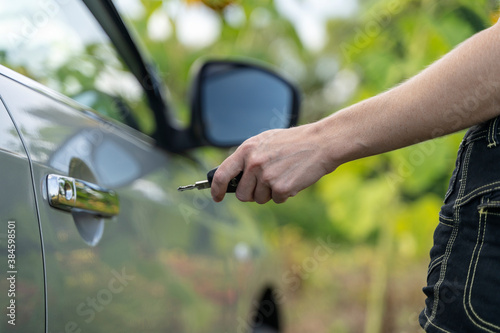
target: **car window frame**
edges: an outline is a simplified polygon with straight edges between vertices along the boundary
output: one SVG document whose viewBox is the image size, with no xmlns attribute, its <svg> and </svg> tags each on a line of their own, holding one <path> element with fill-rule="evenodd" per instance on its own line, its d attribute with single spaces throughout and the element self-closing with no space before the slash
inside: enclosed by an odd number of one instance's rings
<svg viewBox="0 0 500 333">
<path fill-rule="evenodd" d="M 143 53 L 142 53 L 118 11 L 112 0 L 82 0 L 104 31 L 130 71 L 136 78 L 143 90 L 155 120 L 155 130 L 152 136 L 160 147 L 172 152 L 178 151 L 179 144 L 185 137 L 185 132 L 174 127 L 170 122 L 171 116 L 171 112 L 162 88 L 163 84 L 151 60 L 147 60 Z"/>
</svg>

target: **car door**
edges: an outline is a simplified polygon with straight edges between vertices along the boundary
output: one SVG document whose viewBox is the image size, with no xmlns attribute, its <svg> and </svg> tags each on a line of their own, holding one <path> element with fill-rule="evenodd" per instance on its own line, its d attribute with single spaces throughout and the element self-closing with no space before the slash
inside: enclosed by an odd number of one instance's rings
<svg viewBox="0 0 500 333">
<path fill-rule="evenodd" d="M 2 309 L 2 318 L 0 325 L 0 332 L 44 332 L 45 322 L 44 275 L 41 241 L 29 161 L 25 149 L 16 129 L 4 105 L 0 93 L 0 188 L 2 192 L 0 203 L 0 247 L 2 255 L 1 259 L 0 302 Z"/>
<path fill-rule="evenodd" d="M 206 171 L 189 157 L 168 153 L 157 147 L 152 139 L 134 128 L 146 133 L 155 121 L 148 118 L 140 86 L 113 51 L 108 40 L 83 4 L 77 1 L 41 2 L 31 6 L 18 0 L 6 9 L 22 20 L 10 20 L 14 48 L 4 47 L 3 63 L 36 80 L 29 79 L 4 67 L 0 68 L 0 93 L 24 144 L 26 152 L 24 167 L 7 166 L 5 177 L 14 179 L 22 173 L 24 185 L 33 184 L 24 202 L 31 203 L 23 214 L 38 210 L 39 225 L 32 223 L 32 247 L 36 248 L 36 235 L 41 234 L 45 275 L 42 274 L 40 257 L 33 257 L 29 275 L 36 275 L 37 289 L 45 282 L 46 322 L 48 332 L 231 332 L 247 324 L 253 297 L 261 291 L 266 274 L 261 274 L 255 260 L 266 252 L 255 225 L 230 213 L 226 206 L 213 204 L 205 192 L 178 194 L 176 186 L 204 178 Z M 102 117 L 93 111 L 52 90 L 60 91 L 106 115 Z M 58 203 L 72 201 L 77 191 L 81 195 L 73 208 Z M 43 308 L 25 309 L 30 316 L 39 317 Z M 20 220 L 22 215 L 13 213 L 12 219 Z M 138 122 L 129 121 L 134 114 Z"/>
</svg>

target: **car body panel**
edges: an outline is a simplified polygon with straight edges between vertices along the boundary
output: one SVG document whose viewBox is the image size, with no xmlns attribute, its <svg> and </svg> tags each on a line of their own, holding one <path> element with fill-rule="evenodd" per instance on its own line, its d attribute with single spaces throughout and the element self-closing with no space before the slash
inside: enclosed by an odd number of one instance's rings
<svg viewBox="0 0 500 333">
<path fill-rule="evenodd" d="M 13 79 L 6 76 L 10 71 L 0 67 L 0 87 L 5 103 L 18 127 L 32 162 L 34 186 L 38 202 L 45 257 L 49 332 L 152 332 L 165 331 L 188 332 L 229 332 L 247 322 L 252 302 L 274 271 L 260 261 L 270 254 L 255 223 L 244 218 L 236 218 L 229 205 L 212 203 L 206 191 L 177 192 L 177 186 L 203 178 L 204 174 L 192 160 L 160 150 L 138 133 L 79 108 L 47 90 L 31 86 L 31 80 L 17 77 Z M 53 208 L 48 204 L 45 181 L 48 174 L 58 174 L 88 181 L 118 192 L 122 212 L 112 219 L 99 219 L 87 214 L 71 213 Z M 94 239 L 83 238 L 85 232 L 93 233 Z M 32 196 L 31 209 L 35 209 Z M 12 214 L 16 220 L 21 215 Z M 38 280 L 44 275 L 39 271 Z"/>
<path fill-rule="evenodd" d="M 40 232 L 32 183 L 29 160 L 17 131 L 1 99 L 0 101 L 0 175 L 0 188 L 2 192 L 0 203 L 0 247 L 2 255 L 2 279 L 0 279 L 0 303 L 2 307 L 2 318 L 0 325 L 0 332 L 45 332 L 45 317 L 44 274 Z M 0 98 L 4 96 L 0 92 Z"/>
</svg>

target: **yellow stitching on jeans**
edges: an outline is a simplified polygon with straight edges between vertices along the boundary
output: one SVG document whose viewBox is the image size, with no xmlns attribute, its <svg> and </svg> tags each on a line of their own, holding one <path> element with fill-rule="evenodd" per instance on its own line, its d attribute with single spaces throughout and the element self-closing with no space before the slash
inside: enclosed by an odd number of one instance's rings
<svg viewBox="0 0 500 333">
<path fill-rule="evenodd" d="M 444 256 L 444 254 L 436 258 L 430 263 L 428 268 L 427 275 L 429 275 L 432 270 L 436 267 L 440 265 Z"/>
<path fill-rule="evenodd" d="M 460 206 L 466 203 L 474 197 L 478 196 L 485 193 L 492 192 L 492 191 L 500 189 L 500 187 L 496 187 L 488 188 L 494 185 L 499 185 L 500 181 L 496 181 L 498 182 L 493 182 L 482 186 L 475 189 L 471 192 L 465 196 L 461 198 L 456 200 L 455 203 L 456 206 Z M 487 188 L 486 191 L 482 189 Z M 482 190 L 479 192 L 477 191 Z"/>
<path fill-rule="evenodd" d="M 481 204 L 477 207 L 481 209 L 494 208 L 500 208 L 500 201 L 496 200 L 489 200 L 489 198 L 486 204 L 481 203 Z"/>
<path fill-rule="evenodd" d="M 490 212 L 488 212 L 489 215 L 500 216 L 500 213 Z"/>
<path fill-rule="evenodd" d="M 474 320 L 469 314 L 469 312 L 467 308 L 467 296 L 469 288 L 470 276 L 471 268 L 474 261 L 476 250 L 479 243 L 480 235 L 481 237 L 482 221 L 481 223 L 483 214 L 480 214 L 478 231 L 477 236 L 476 244 L 473 250 L 471 258 L 469 265 L 466 281 L 466 283 L 464 289 L 463 303 L 464 309 L 468 318 L 470 319 L 473 324 L 481 328 L 483 328 L 482 327 L 476 324 Z M 469 293 L 470 295 L 470 290 Z M 470 303 L 470 298 L 469 301 Z"/>
<path fill-rule="evenodd" d="M 461 185 L 459 193 L 457 200 L 461 199 L 465 191 L 465 185 L 467 178 L 469 164 L 470 158 L 474 144 L 472 142 L 468 147 L 465 158 L 464 165 L 463 175 L 461 179 Z"/>
<path fill-rule="evenodd" d="M 487 218 L 487 213 L 484 213 L 483 235 L 482 236 L 481 242 L 481 246 L 480 246 L 475 264 L 474 271 L 472 279 L 472 281 L 474 280 L 476 269 L 477 271 L 477 266 L 484 241 L 486 232 Z M 469 295 L 469 303 L 468 303 L 473 313 L 477 318 L 480 321 L 485 324 L 490 326 L 495 329 L 500 330 L 500 326 L 490 323 L 481 318 L 475 311 L 472 305 L 471 299 L 472 289 L 472 283 L 471 285 Z"/>
<path fill-rule="evenodd" d="M 492 140 L 494 144 L 491 146 L 494 147 L 498 144 L 497 139 L 497 129 L 498 117 L 495 117 L 492 123 Z"/>
<path fill-rule="evenodd" d="M 495 136 L 495 132 L 496 124 L 498 120 L 498 117 L 490 121 L 488 132 L 488 143 L 490 143 L 486 146 L 489 148 L 495 147 L 497 145 L 497 141 Z"/>
<path fill-rule="evenodd" d="M 439 214 L 439 218 L 440 218 L 447 221 L 452 222 L 455 220 L 451 217 L 447 217 L 443 215 L 440 213 Z"/>
<path fill-rule="evenodd" d="M 474 198 L 481 195 L 500 189 L 500 187 L 495 187 L 486 189 L 479 192 L 475 192 L 482 188 L 487 187 L 494 185 L 497 185 L 498 182 L 494 182 L 480 187 L 476 189 L 461 199 L 460 202 L 456 203 L 457 206 L 461 206 L 465 204 Z"/>
<path fill-rule="evenodd" d="M 446 217 L 439 213 L 439 221 L 438 219 L 439 224 L 440 224 L 444 225 L 448 227 L 452 227 L 454 226 L 454 222 L 453 218 Z M 446 223 L 449 222 L 451 223 Z"/>
<path fill-rule="evenodd" d="M 486 130 L 482 132 L 485 132 L 486 134 L 484 135 L 483 135 L 475 137 L 463 138 L 466 140 L 464 140 L 466 145 L 475 141 L 481 140 L 486 138 L 487 140 L 487 130 Z M 477 136 L 480 133 L 476 133 Z"/>
<path fill-rule="evenodd" d="M 434 323 L 432 321 L 427 315 L 427 314 L 424 309 L 424 314 L 427 320 L 426 324 L 424 328 L 424 330 L 427 330 L 428 325 L 430 324 L 439 330 L 446 333 L 452 333 L 438 326 Z"/>
<path fill-rule="evenodd" d="M 454 227 L 454 225 L 452 224 L 447 223 L 443 221 L 439 221 L 439 224 L 441 224 L 448 227 Z"/>
<path fill-rule="evenodd" d="M 476 137 L 470 140 L 470 142 L 476 141 L 482 139 L 487 138 L 487 135 L 481 135 L 483 136 Z"/>
<path fill-rule="evenodd" d="M 444 253 L 443 255 L 436 257 L 435 259 L 430 262 L 430 266 L 431 265 L 436 261 L 443 258 L 444 257 Z"/>
<path fill-rule="evenodd" d="M 458 233 L 458 226 L 460 222 L 460 217 L 459 213 L 460 207 L 456 205 L 454 218 L 457 219 L 447 244 L 440 272 L 440 276 L 438 280 L 434 286 L 434 302 L 431 315 L 429 322 L 425 324 L 424 330 L 428 328 L 429 323 L 435 318 L 437 313 L 439 302 L 439 293 L 441 284 L 443 283 L 445 278 L 447 267 L 447 262 L 451 254 L 451 250 Z M 460 187 L 458 195 L 457 200 L 461 198 L 465 191 L 465 188 L 467 177 L 468 168 L 470 157 L 474 143 L 471 143 L 467 148 L 466 154 L 464 158 L 462 176 L 460 179 Z"/>
<path fill-rule="evenodd" d="M 472 287 L 474 282 L 475 274 L 477 269 L 477 265 L 479 260 L 481 251 L 484 244 L 484 240 L 486 232 L 487 213 L 483 213 L 485 214 L 480 214 L 478 237 L 476 245 L 474 249 L 470 264 L 467 278 L 467 282 L 465 287 L 464 298 L 464 308 L 467 315 L 474 325 L 490 332 L 494 332 L 485 327 L 481 326 L 480 324 L 476 323 L 476 320 L 497 330 L 500 330 L 500 326 L 494 324 L 486 321 L 479 316 L 475 311 L 472 305 L 471 299 L 472 291 Z M 470 286 L 467 293 L 467 287 L 469 283 L 469 279 L 470 269 L 475 257 L 475 261 L 473 274 Z M 479 244 L 479 240 L 481 229 L 483 234 L 481 238 L 481 243 L 476 257 L 475 254 L 477 246 Z M 476 318 L 474 319 L 470 316 L 467 308 L 467 303 L 473 314 Z M 468 304 L 466 301 L 466 296 L 468 292 Z M 483 217 L 484 215 L 484 223 L 482 223 Z"/>
<path fill-rule="evenodd" d="M 492 144 L 492 139 L 491 139 L 493 136 L 492 129 L 493 121 L 491 121 L 489 122 L 488 133 L 488 140 L 487 138 L 488 142 L 488 146 L 490 149 L 490 147 L 493 143 Z"/>
</svg>

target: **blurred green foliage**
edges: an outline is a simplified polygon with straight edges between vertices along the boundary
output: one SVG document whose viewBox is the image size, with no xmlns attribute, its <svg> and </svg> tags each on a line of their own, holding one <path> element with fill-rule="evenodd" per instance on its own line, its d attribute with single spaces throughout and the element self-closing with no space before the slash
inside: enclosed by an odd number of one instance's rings
<svg viewBox="0 0 500 333">
<path fill-rule="evenodd" d="M 234 57 L 255 59 L 269 64 L 297 83 L 303 93 L 302 123 L 314 121 L 346 106 L 382 92 L 413 76 L 475 33 L 492 25 L 497 20 L 498 2 L 493 0 L 468 1 L 464 0 L 366 0 L 359 3 L 359 8 L 354 15 L 329 19 L 326 23 L 327 41 L 323 48 L 312 50 L 306 48 L 292 21 L 283 16 L 272 1 L 260 0 L 234 1 L 232 5 L 243 9 L 245 20 L 238 26 L 228 24 L 224 8 L 216 12 L 222 23 L 220 34 L 215 43 L 199 49 L 183 46 L 176 37 L 175 19 L 170 18 L 174 34 L 163 40 L 148 39 L 148 20 L 154 13 L 165 9 L 168 2 L 142 0 L 147 13 L 142 18 L 131 20 L 166 82 L 177 117 L 186 125 L 189 119 L 188 90 L 194 64 L 200 59 Z M 312 242 L 318 237 L 329 236 L 342 247 L 344 253 L 352 252 L 356 261 L 364 256 L 372 261 L 372 279 L 368 297 L 365 332 L 380 332 L 383 328 L 384 309 L 388 306 L 385 294 L 391 279 L 390 268 L 398 260 L 419 263 L 427 257 L 442 200 L 453 168 L 457 149 L 463 133 L 459 133 L 389 153 L 348 163 L 283 205 L 240 204 L 239 211 L 256 217 L 264 228 L 278 225 L 282 236 L 298 233 Z M 223 159 L 226 153 L 207 148 L 199 152 L 216 166 Z M 344 322 L 331 321 L 329 328 L 336 332 L 349 330 Z M 356 255 L 355 247 L 374 249 L 372 254 Z M 416 314 L 406 314 L 412 317 L 416 322 Z M 326 276 L 322 282 L 331 282 Z M 261 21 L 254 19 L 260 15 Z M 385 326 L 384 331 L 392 331 Z"/>
<path fill-rule="evenodd" d="M 187 100 L 189 86 L 196 63 L 201 59 L 234 57 L 252 59 L 269 64 L 298 84 L 303 94 L 302 122 L 314 121 L 348 105 L 384 91 L 414 75 L 474 33 L 491 25 L 498 2 L 489 0 L 474 1 L 376 0 L 362 1 L 354 15 L 330 19 L 326 23 L 328 40 L 322 50 L 308 50 L 303 44 L 292 21 L 282 15 L 273 2 L 263 0 L 214 2 L 215 13 L 222 23 L 218 39 L 209 46 L 198 48 L 184 46 L 177 38 L 177 17 L 169 17 L 173 33 L 161 40 L 150 38 L 150 18 L 160 12 L 171 14 L 169 6 L 173 1 L 155 1 L 143 0 L 144 15 L 130 20 L 157 66 L 170 92 L 171 102 L 178 118 L 187 125 L 190 115 Z M 375 245 L 383 229 L 393 225 L 388 220 L 395 221 L 395 243 L 401 254 L 411 257 L 425 257 L 431 244 L 431 235 L 448 180 L 454 165 L 455 152 L 462 135 L 458 134 L 386 154 L 349 163 L 281 206 L 269 204 L 264 208 L 250 207 L 263 223 L 298 226 L 306 236 L 312 238 L 328 234 L 344 244 L 366 243 Z M 237 26 L 228 23 L 228 9 L 235 6 L 244 12 L 244 18 Z M 226 154 L 206 148 L 202 153 L 217 165 Z M 186 1 L 188 6 L 203 6 L 202 1 Z"/>
<path fill-rule="evenodd" d="M 494 23 L 498 17 L 498 0 L 362 0 L 353 14 L 333 17 L 323 21 L 327 39 L 324 46 L 311 49 L 298 31 L 299 24 L 285 15 L 274 0 L 140 0 L 141 12 L 132 13 L 127 20 L 134 29 L 137 41 L 146 49 L 164 80 L 170 103 L 180 124 L 186 127 L 190 120 L 189 89 L 193 74 L 202 59 L 235 57 L 268 64 L 297 84 L 302 92 L 302 123 L 314 121 L 354 103 L 382 92 L 414 75 L 470 36 Z M 301 274 L 300 288 L 286 300 L 300 316 L 291 320 L 296 331 L 358 332 L 364 328 L 366 332 L 408 332 L 408 322 L 416 323 L 414 304 L 421 307 L 421 300 L 412 293 L 426 276 L 422 265 L 432 244 L 432 235 L 462 134 L 460 133 L 389 153 L 348 163 L 283 205 L 267 204 L 262 206 L 240 203 L 233 197 L 228 197 L 232 202 L 231 209 L 241 216 L 241 223 L 250 224 L 256 219 L 277 248 L 281 247 L 290 268 L 311 258 L 319 239 L 329 239 L 339 245 L 338 250 L 309 275 Z M 178 38 L 181 28 L 179 22 L 183 6 L 203 6 L 219 24 L 216 40 L 201 47 L 184 45 Z M 81 59 L 70 59 L 68 63 L 53 73 L 59 82 L 66 82 L 61 91 L 69 95 L 79 94 L 94 86 L 96 78 L 83 73 Z M 207 170 L 220 163 L 229 152 L 208 148 L 194 152 L 205 160 Z M 97 69 L 110 57 L 96 46 L 90 45 L 86 64 Z M 135 105 L 127 101 L 132 110 L 141 115 L 139 125 L 152 131 L 153 123 L 144 117 L 147 112 L 140 102 Z M 190 290 L 175 286 L 180 299 L 196 304 Z M 97 93 L 95 108 L 117 102 L 106 95 Z M 297 5 L 306 8 L 307 0 L 287 0 L 290 6 Z M 407 300 L 396 297 L 398 288 L 411 295 Z M 82 84 L 78 91 L 73 91 L 70 76 Z M 219 247 L 228 246 L 223 236 L 216 240 Z M 118 119 L 122 116 L 119 109 L 107 115 Z M 260 236 L 248 233 L 247 237 L 257 242 Z M 5 61 L 6 53 L 0 50 L 0 63 Z M 423 278 L 414 283 L 411 275 L 418 275 Z M 13 68 L 28 76 L 28 69 Z M 357 314 L 365 312 L 365 302 L 367 310 L 361 321 Z M 166 257 L 162 259 L 171 265 L 172 258 Z M 182 259 L 177 265 L 187 265 Z M 300 296 L 301 288 L 308 290 Z M 388 317 L 397 316 L 403 320 Z"/>
</svg>

